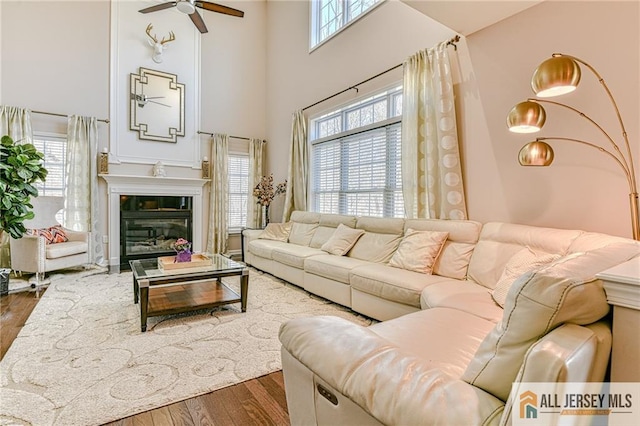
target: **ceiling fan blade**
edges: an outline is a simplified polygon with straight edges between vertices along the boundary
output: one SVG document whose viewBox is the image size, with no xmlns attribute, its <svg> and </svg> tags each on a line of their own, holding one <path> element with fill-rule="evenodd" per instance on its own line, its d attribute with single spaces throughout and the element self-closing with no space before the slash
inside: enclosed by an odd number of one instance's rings
<svg viewBox="0 0 640 426">
<path fill-rule="evenodd" d="M 206 10 L 224 14 L 239 17 L 244 17 L 244 12 L 239 10 L 218 4 L 204 1 L 196 1 L 195 5 Z"/>
<path fill-rule="evenodd" d="M 196 11 L 195 11 L 191 14 L 189 14 L 189 18 L 190 17 L 192 21 L 201 33 L 207 33 L 208 31 L 206 26 L 202 18 L 198 12 Z"/>
<path fill-rule="evenodd" d="M 171 1 L 173 2 L 169 2 L 153 6 L 140 10 L 138 11 L 141 13 L 148 13 L 166 9 L 172 7 L 176 6 L 177 2 L 175 1 Z"/>
</svg>

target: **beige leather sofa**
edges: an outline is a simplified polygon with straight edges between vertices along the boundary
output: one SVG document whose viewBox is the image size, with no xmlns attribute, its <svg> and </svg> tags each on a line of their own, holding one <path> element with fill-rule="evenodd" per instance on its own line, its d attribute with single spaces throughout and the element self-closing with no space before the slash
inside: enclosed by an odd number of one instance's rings
<svg viewBox="0 0 640 426">
<path fill-rule="evenodd" d="M 510 393 L 513 382 L 602 381 L 605 377 L 611 344 L 611 333 L 607 318 L 609 308 L 601 282 L 594 278 L 596 273 L 640 255 L 640 245 L 635 241 L 601 234 L 499 223 L 460 221 L 383 219 L 294 212 L 288 242 L 259 239 L 260 231 L 245 231 L 245 260 L 252 265 L 382 322 L 365 328 L 331 316 L 292 320 L 281 327 L 282 357 L 289 412 L 293 424 L 444 424 L 451 425 L 510 424 L 512 417 Z M 387 264 L 408 228 L 450 233 L 430 275 L 393 267 Z M 515 257 L 525 249 L 553 255 L 553 261 L 516 278 L 508 292 L 502 308 L 493 299 L 492 291 Z M 366 232 L 345 256 L 330 255 L 320 249 L 341 223 Z"/>
</svg>

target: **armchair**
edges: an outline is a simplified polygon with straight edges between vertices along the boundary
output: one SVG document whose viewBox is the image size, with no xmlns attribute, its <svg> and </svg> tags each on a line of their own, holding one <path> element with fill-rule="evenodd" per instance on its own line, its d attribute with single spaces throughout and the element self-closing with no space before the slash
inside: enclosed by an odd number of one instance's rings
<svg viewBox="0 0 640 426">
<path fill-rule="evenodd" d="M 73 231 L 65 228 L 63 229 L 69 241 L 52 244 L 47 244 L 45 237 L 36 235 L 25 235 L 20 239 L 10 239 L 11 262 L 12 269 L 17 272 L 27 272 L 36 274 L 36 284 L 31 286 L 39 285 L 44 278 L 46 272 L 77 266 L 87 267 L 89 263 L 89 249 L 90 233 Z M 41 196 L 31 199 L 35 215 L 34 219 L 25 221 L 25 226 L 29 229 L 43 229 L 59 225 L 54 215 L 64 207 L 64 197 Z"/>
</svg>

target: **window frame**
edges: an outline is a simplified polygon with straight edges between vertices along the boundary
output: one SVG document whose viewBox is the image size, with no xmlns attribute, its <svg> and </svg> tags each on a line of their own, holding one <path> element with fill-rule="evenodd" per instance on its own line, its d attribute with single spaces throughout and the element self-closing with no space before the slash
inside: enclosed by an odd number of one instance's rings
<svg viewBox="0 0 640 426">
<path fill-rule="evenodd" d="M 66 134 L 54 132 L 38 131 L 33 131 L 33 145 L 41 152 L 46 155 L 43 161 L 43 165 L 49 173 L 50 166 L 47 168 L 46 153 L 44 150 L 40 150 L 36 143 L 37 140 L 41 140 L 45 141 L 45 147 L 47 142 L 62 142 L 64 146 L 63 150 L 62 167 L 62 187 L 58 188 L 47 188 L 46 181 L 42 182 L 37 182 L 33 185 L 38 189 L 39 196 L 64 196 L 64 192 L 66 185 L 66 170 L 67 166 L 66 161 L 66 153 L 68 142 L 68 138 Z M 47 189 L 50 191 L 56 191 L 56 194 L 47 193 Z M 58 190 L 61 193 L 57 193 Z"/>
<path fill-rule="evenodd" d="M 314 148 L 325 143 L 336 144 L 341 153 L 337 164 L 339 172 L 338 209 L 338 214 L 351 214 L 340 207 L 347 207 L 346 198 L 349 192 L 346 188 L 348 184 L 348 171 L 343 162 L 346 161 L 345 150 L 349 139 L 356 135 L 377 130 L 383 130 L 387 133 L 386 137 L 385 160 L 387 167 L 385 173 L 385 186 L 382 193 L 383 200 L 382 217 L 405 217 L 404 204 L 399 209 L 396 201 L 389 202 L 389 197 L 394 197 L 395 192 L 402 191 L 401 171 L 391 165 L 401 160 L 398 145 L 393 150 L 389 145 L 392 141 L 390 132 L 402 132 L 402 118 L 401 109 L 397 110 L 397 99 L 403 95 L 402 82 L 399 81 L 360 98 L 334 107 L 317 114 L 309 118 L 310 179 L 309 194 L 309 205 L 311 211 L 318 211 L 316 195 L 322 191 L 316 191 L 315 177 L 317 172 L 313 169 L 316 163 Z M 348 115 L 353 112 L 375 104 L 384 98 L 387 102 L 387 118 L 382 120 L 351 129 L 337 132 L 323 137 L 318 137 L 320 132 L 320 121 L 340 117 L 342 129 L 348 126 Z M 400 175 L 399 187 L 395 186 L 395 191 L 389 191 L 393 177 L 397 180 Z M 401 137 L 397 137 L 396 143 L 401 144 Z M 352 193 L 367 193 L 363 191 L 352 191 Z M 334 194 L 337 191 L 326 191 Z M 395 161 L 390 157 L 395 155 Z M 375 117 L 375 111 L 371 112 Z"/>
<path fill-rule="evenodd" d="M 325 38 L 319 41 L 320 24 L 318 16 L 319 4 L 320 4 L 318 0 L 309 0 L 309 54 L 330 40 L 350 26 L 385 2 L 387 0 L 373 0 L 376 2 L 354 18 L 349 19 L 347 18 L 345 23 L 345 15 L 350 14 L 350 2 L 354 0 L 337 0 L 343 4 L 343 10 L 346 10 L 341 15 L 341 23 L 339 27 Z"/>
</svg>

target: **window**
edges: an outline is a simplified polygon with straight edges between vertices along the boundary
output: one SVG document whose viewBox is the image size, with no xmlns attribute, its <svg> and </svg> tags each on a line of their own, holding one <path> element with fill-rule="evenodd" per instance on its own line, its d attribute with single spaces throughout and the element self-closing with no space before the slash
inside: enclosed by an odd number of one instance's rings
<svg viewBox="0 0 640 426">
<path fill-rule="evenodd" d="M 67 143 L 66 136 L 58 134 L 36 133 L 33 138 L 33 143 L 36 149 L 44 154 L 44 166 L 48 172 L 45 182 L 36 182 L 34 185 L 38 190 L 39 195 L 52 196 L 63 196 L 66 177 L 66 145 Z"/>
<path fill-rule="evenodd" d="M 402 87 L 397 87 L 311 120 L 310 132 L 311 148 L 311 209 L 315 212 L 384 217 L 404 217 L 404 208 L 402 194 L 401 159 L 401 133 Z"/>
<path fill-rule="evenodd" d="M 384 0 L 311 0 L 311 28 L 310 47 L 313 48 L 320 44 L 363 15 Z"/>
<path fill-rule="evenodd" d="M 247 207 L 249 192 L 249 157 L 245 154 L 234 154 L 230 153 L 228 161 L 229 202 L 228 211 L 228 227 L 230 232 L 239 232 L 241 228 L 246 226 L 247 214 Z"/>
</svg>

